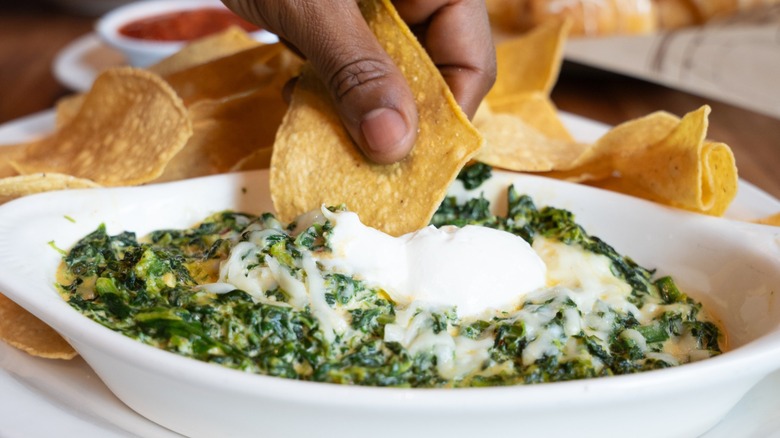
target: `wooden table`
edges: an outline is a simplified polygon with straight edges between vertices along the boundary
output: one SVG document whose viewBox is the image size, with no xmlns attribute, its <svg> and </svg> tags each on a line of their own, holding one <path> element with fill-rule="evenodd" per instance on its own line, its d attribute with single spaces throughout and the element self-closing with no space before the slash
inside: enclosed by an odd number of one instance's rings
<svg viewBox="0 0 780 438">
<path fill-rule="evenodd" d="M 711 139 L 727 143 L 734 151 L 741 178 L 752 183 L 775 197 L 780 199 L 780 120 L 729 105 L 635 79 L 566 63 L 551 97 L 560 109 L 612 125 L 659 110 L 664 110 L 680 115 L 706 104 L 712 107 L 709 135 Z M 0 2 L 0 124 L 8 121 L 52 107 L 57 99 L 71 92 L 56 81 L 51 72 L 52 62 L 58 52 L 74 39 L 92 31 L 94 19 L 58 10 L 52 6 L 33 2 Z"/>
</svg>

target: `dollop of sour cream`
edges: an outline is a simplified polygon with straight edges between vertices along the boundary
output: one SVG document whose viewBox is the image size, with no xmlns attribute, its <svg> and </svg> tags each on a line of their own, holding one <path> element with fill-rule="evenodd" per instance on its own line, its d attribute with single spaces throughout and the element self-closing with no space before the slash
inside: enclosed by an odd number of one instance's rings
<svg viewBox="0 0 780 438">
<path fill-rule="evenodd" d="M 417 301 L 446 306 L 456 306 L 459 317 L 478 316 L 492 309 L 502 309 L 519 304 L 525 295 L 546 285 L 546 267 L 543 261 L 525 240 L 510 233 L 485 227 L 467 225 L 463 227 L 446 226 L 438 229 L 432 226 L 398 237 L 394 237 L 363 224 L 355 212 L 332 212 L 323 208 L 322 213 L 334 226 L 329 241 L 332 252 L 318 252 L 316 256 L 318 262 L 328 270 L 348 275 L 365 282 L 369 286 L 382 288 L 396 304 L 407 305 Z"/>
</svg>

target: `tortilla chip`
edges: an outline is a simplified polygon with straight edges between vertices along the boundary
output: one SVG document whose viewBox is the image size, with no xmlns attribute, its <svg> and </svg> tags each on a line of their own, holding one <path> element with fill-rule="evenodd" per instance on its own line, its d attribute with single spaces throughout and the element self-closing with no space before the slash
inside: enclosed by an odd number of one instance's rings
<svg viewBox="0 0 780 438">
<path fill-rule="evenodd" d="M 555 21 L 541 26 L 522 36 L 505 41 L 497 46 L 497 82 L 486 98 L 487 105 L 493 114 L 481 120 L 475 118 L 474 124 L 486 138 L 486 147 L 482 149 L 476 159 L 487 164 L 509 170 L 520 171 L 552 171 L 569 165 L 585 150 L 585 145 L 576 143 L 562 122 L 554 105 L 549 97 L 549 93 L 558 75 L 562 58 L 562 48 L 570 25 L 564 21 Z"/>
<path fill-rule="evenodd" d="M 272 148 L 278 128 L 288 107 L 283 98 L 282 89 L 290 79 L 299 72 L 302 61 L 282 45 L 277 44 L 258 47 L 207 63 L 167 78 L 179 93 L 188 93 L 189 116 L 193 124 L 193 134 L 186 145 L 170 162 L 163 173 L 155 182 L 171 181 L 231 171 L 257 150 Z"/>
<path fill-rule="evenodd" d="M 617 176 L 591 181 L 585 181 L 583 184 L 590 186 L 624 194 L 635 197 L 653 201 L 659 203 L 663 203 L 663 200 L 651 192 L 645 189 L 640 185 L 631 179 L 624 179 Z"/>
<path fill-rule="evenodd" d="M 691 210 L 698 211 L 715 216 L 723 216 L 731 203 L 736 197 L 738 189 L 738 171 L 733 153 L 726 143 L 706 141 L 699 152 L 701 179 L 701 197 L 693 207 L 682 206 Z"/>
<path fill-rule="evenodd" d="M 637 119 L 630 120 L 614 127 L 605 134 L 567 166 L 563 166 L 557 171 L 546 173 L 545 176 L 568 180 L 574 182 L 580 182 L 606 179 L 614 174 L 617 168 L 617 159 L 622 156 L 634 156 L 669 135 L 679 122 L 679 118 L 667 112 L 659 111 Z"/>
<path fill-rule="evenodd" d="M 287 81 L 294 73 L 281 68 L 277 65 L 273 65 L 270 61 L 276 58 L 278 63 L 289 62 L 287 58 L 283 58 L 282 53 L 288 51 L 281 43 L 267 45 L 263 45 L 246 50 L 180 71 L 164 77 L 187 106 L 201 100 L 218 99 L 237 94 L 244 93 L 275 82 Z"/>
<path fill-rule="evenodd" d="M 736 195 L 737 187 L 737 172 L 732 152 L 724 143 L 705 142 L 708 125 L 709 106 L 704 106 L 698 110 L 688 113 L 668 136 L 645 150 L 634 154 L 620 155 L 616 161 L 616 167 L 622 178 L 631 179 L 640 186 L 660 198 L 669 205 L 717 216 L 722 215 Z"/>
<path fill-rule="evenodd" d="M 245 94 L 234 95 L 218 100 L 204 100 L 193 104 L 189 111 L 193 126 L 193 134 L 183 149 L 169 162 L 161 176 L 155 182 L 171 181 L 226 172 L 234 168 L 239 162 L 258 150 L 270 149 L 273 145 L 277 130 L 287 110 L 287 105 L 282 98 L 281 85 L 265 87 Z"/>
<path fill-rule="evenodd" d="M 496 113 L 501 113 L 510 114 L 519 118 L 525 124 L 533 128 L 546 137 L 552 140 L 573 141 L 573 137 L 563 123 L 559 116 L 559 112 L 554 104 L 547 95 L 541 92 L 534 92 L 513 96 L 509 96 L 496 101 L 490 104 L 492 111 Z"/>
<path fill-rule="evenodd" d="M 248 156 L 242 159 L 231 168 L 230 171 L 245 171 L 265 169 L 270 168 L 273 151 L 273 147 L 267 147 L 265 148 L 258 149 Z"/>
<path fill-rule="evenodd" d="M 78 354 L 58 333 L 39 319 L 0 293 L 0 339 L 8 344 L 34 356 L 53 359 L 71 359 Z"/>
<path fill-rule="evenodd" d="M 704 106 L 687 114 L 681 119 L 664 112 L 657 112 L 645 117 L 627 122 L 612 129 L 587 150 L 565 171 L 551 172 L 546 175 L 590 184 L 692 211 L 718 216 L 724 213 L 736 195 L 738 179 L 734 157 L 729 147 L 722 143 L 706 141 L 709 107 Z"/>
<path fill-rule="evenodd" d="M 474 118 L 474 125 L 485 138 L 485 145 L 474 158 L 479 161 L 499 168 L 516 171 L 549 171 L 560 168 L 569 164 L 581 154 L 587 145 L 574 142 L 550 138 L 527 124 L 516 115 L 501 113 L 495 113 Z"/>
<path fill-rule="evenodd" d="M 3 145 L 0 149 L 0 178 L 3 178 L 18 175 L 18 173 L 15 168 L 11 164 L 11 162 L 19 157 L 26 146 L 26 144 L 19 144 L 17 145 Z"/>
<path fill-rule="evenodd" d="M 394 9 L 390 1 L 362 0 L 359 4 L 366 20 L 379 41 L 404 74 L 416 98 L 419 114 L 418 140 L 412 152 L 402 162 L 390 165 L 373 165 L 359 152 L 341 123 L 325 87 L 310 68 L 305 69 L 294 90 L 291 106 L 279 130 L 273 152 L 270 180 L 272 199 L 282 221 L 290 221 L 300 214 L 327 205 L 346 204 L 349 209 L 357 212 L 364 223 L 393 235 L 399 235 L 425 227 L 461 168 L 482 146 L 483 140 L 459 107 L 436 67 Z"/>
<path fill-rule="evenodd" d="M 601 180 L 586 183 L 589 185 L 649 200 L 660 203 L 714 216 L 722 216 L 725 212 L 736 194 L 737 187 L 736 170 L 734 174 L 734 179 L 715 176 L 722 173 L 719 169 L 727 168 L 733 165 L 733 157 L 730 150 L 724 143 L 706 143 L 704 149 L 703 156 L 701 193 L 689 186 L 690 182 L 682 181 L 673 185 L 674 189 L 667 187 L 666 191 L 652 186 L 652 177 L 641 178 L 616 176 Z"/>
<path fill-rule="evenodd" d="M 250 35 L 239 27 L 234 26 L 222 32 L 193 41 L 176 53 L 147 68 L 149 70 L 161 76 L 166 76 L 245 50 L 262 44 L 255 40 Z"/>
<path fill-rule="evenodd" d="M 94 182 L 90 180 L 78 178 L 68 175 L 52 173 L 23 175 L 0 178 L 0 204 L 4 203 L 23 196 L 50 191 L 67 189 L 90 188 L 101 187 Z"/>
<path fill-rule="evenodd" d="M 486 98 L 491 105 L 499 104 L 501 100 L 509 97 L 538 92 L 548 96 L 559 75 L 563 52 L 563 47 L 571 25 L 570 21 L 550 20 L 521 36 L 502 42 L 496 46 L 497 68 L 497 75 L 496 82 Z"/>
<path fill-rule="evenodd" d="M 780 212 L 776 213 L 776 214 L 755 220 L 755 223 L 766 225 L 776 226 L 780 227 Z"/>
<path fill-rule="evenodd" d="M 14 165 L 21 174 L 42 173 L 58 173 L 89 179 L 104 186 L 116 186 L 140 184 L 153 180 L 159 176 L 168 162 L 184 145 L 193 132 L 183 104 L 166 82 L 148 71 L 125 67 L 105 71 L 97 78 L 74 119 L 50 136 L 27 145 L 21 157 L 14 161 Z"/>
<path fill-rule="evenodd" d="M 73 120 L 78 113 L 85 99 L 85 94 L 81 93 L 66 96 L 58 100 L 56 104 L 56 116 L 55 129 L 61 129 Z"/>
<path fill-rule="evenodd" d="M 171 76 L 194 67 L 262 45 L 239 27 L 231 27 L 226 31 L 193 41 L 178 52 L 147 68 L 146 69 L 162 77 Z M 74 94 L 60 99 L 56 106 L 56 126 L 60 128 L 68 123 L 77 113 L 83 101 L 84 94 Z"/>
</svg>

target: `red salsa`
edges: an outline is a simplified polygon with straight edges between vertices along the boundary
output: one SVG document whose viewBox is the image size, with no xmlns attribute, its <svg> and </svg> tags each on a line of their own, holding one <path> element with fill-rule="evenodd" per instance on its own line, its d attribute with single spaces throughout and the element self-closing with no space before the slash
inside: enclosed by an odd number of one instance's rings
<svg viewBox="0 0 780 438">
<path fill-rule="evenodd" d="M 124 25 L 119 29 L 119 33 L 125 36 L 138 39 L 162 41 L 188 41 L 222 31 L 232 26 L 238 26 L 249 32 L 259 30 L 258 27 L 242 19 L 227 9 L 217 8 L 201 8 L 189 10 L 162 14 L 133 21 Z"/>
</svg>

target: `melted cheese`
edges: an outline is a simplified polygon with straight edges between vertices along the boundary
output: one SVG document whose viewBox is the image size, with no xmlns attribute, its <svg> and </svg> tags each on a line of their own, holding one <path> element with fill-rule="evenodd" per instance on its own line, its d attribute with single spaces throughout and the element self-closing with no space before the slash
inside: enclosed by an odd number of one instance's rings
<svg viewBox="0 0 780 438">
<path fill-rule="evenodd" d="M 647 304 L 640 309 L 629 301 L 632 287 L 612 273 L 611 261 L 607 257 L 589 252 L 580 247 L 537 237 L 532 247 L 519 237 L 500 231 L 475 226 L 430 228 L 396 238 L 363 225 L 353 212 L 334 213 L 324 209 L 301 219 L 307 224 L 328 219 L 334 226 L 328 238 L 331 251 L 310 251 L 298 247 L 301 255 L 293 269 L 266 254 L 263 263 L 258 263 L 259 256 L 271 237 L 282 232 L 276 229 L 252 231 L 247 241 L 237 243 L 221 267 L 218 283 L 203 287 L 219 294 L 239 287 L 258 301 L 309 309 L 329 342 L 358 335 L 350 326 L 349 312 L 326 302 L 327 287 L 323 271 L 349 275 L 385 292 L 395 303 L 395 321 L 384 326 L 384 341 L 401 344 L 411 355 L 429 354 L 435 357 L 439 375 L 453 380 L 476 373 L 487 376 L 511 370 L 513 365 L 508 362 L 489 364 L 494 340 L 489 334 L 475 340 L 459 335 L 456 327 L 436 332 L 433 313 L 442 315 L 455 306 L 462 326 L 476 319 L 488 320 L 497 315 L 511 322 L 522 320 L 527 342 L 522 351 L 522 363 L 526 366 L 551 355 L 565 360 L 588 355 L 586 349 L 573 338 L 583 334 L 607 347 L 619 314 L 632 315 L 641 323 L 648 323 L 665 312 L 677 310 L 680 305 Z M 676 364 L 698 358 L 693 338 L 689 336 L 678 343 L 666 342 L 663 352 L 648 351 L 647 341 L 638 330 L 625 329 L 619 335 L 650 357 Z M 265 293 L 276 288 L 283 290 L 289 298 L 288 304 L 276 302 Z M 590 356 L 591 363 L 598 371 L 603 365 L 600 359 Z"/>
<path fill-rule="evenodd" d="M 333 252 L 319 255 L 319 261 L 326 269 L 352 276 L 363 281 L 370 286 L 382 288 L 398 304 L 404 306 L 418 300 L 446 306 L 455 306 L 460 317 L 482 315 L 487 309 L 499 309 L 517 305 L 524 295 L 545 285 L 545 265 L 524 239 L 510 233 L 480 226 L 467 226 L 460 228 L 449 226 L 438 229 L 432 226 L 396 238 L 362 224 L 355 213 L 347 212 L 334 213 L 323 209 L 323 214 L 335 225 L 329 240 Z"/>
<path fill-rule="evenodd" d="M 318 320 L 325 337 L 329 342 L 333 342 L 336 334 L 343 334 L 347 332 L 349 325 L 345 315 L 341 314 L 329 306 L 325 298 L 326 290 L 325 282 L 313 257 L 308 253 L 303 253 L 303 268 L 306 274 L 306 287 L 309 293 L 309 300 L 311 312 Z"/>
<path fill-rule="evenodd" d="M 286 267 L 270 256 L 265 256 L 265 266 L 258 265 L 258 256 L 267 242 L 262 238 L 240 242 L 233 247 L 229 257 L 221 266 L 219 283 L 202 286 L 211 292 L 222 293 L 240 289 L 250 294 L 255 301 L 280 305 L 289 305 L 300 310 L 308 307 L 319 322 L 324 335 L 328 341 L 332 342 L 337 334 L 345 334 L 350 326 L 346 316 L 331 308 L 325 298 L 326 290 L 325 281 L 311 253 L 304 253 L 302 259 L 302 269 L 305 274 L 305 279 L 299 279 Z M 288 304 L 280 303 L 267 297 L 265 293 L 279 287 L 288 295 Z M 264 237 L 269 237 L 266 232 Z"/>
</svg>

